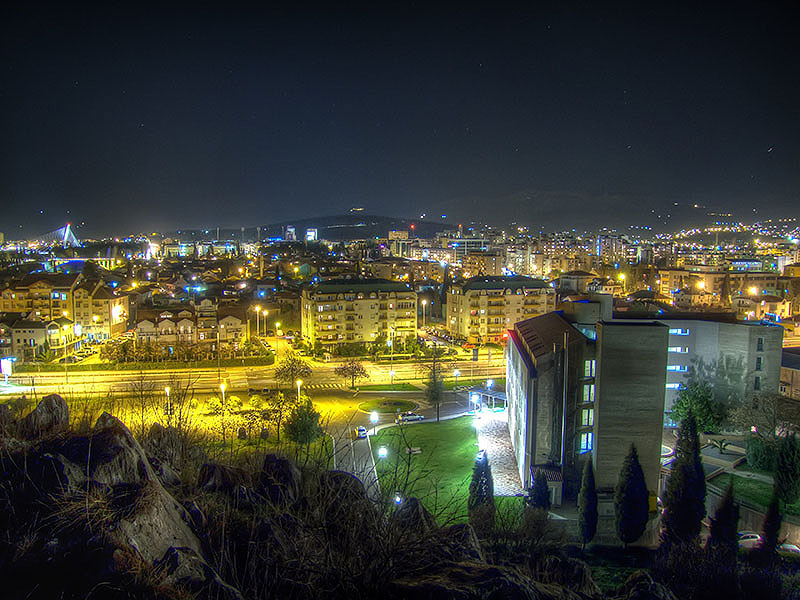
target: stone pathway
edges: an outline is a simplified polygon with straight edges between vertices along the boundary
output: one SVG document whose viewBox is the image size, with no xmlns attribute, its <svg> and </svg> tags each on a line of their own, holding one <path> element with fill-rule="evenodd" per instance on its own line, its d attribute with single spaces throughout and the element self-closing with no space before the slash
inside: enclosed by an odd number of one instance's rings
<svg viewBox="0 0 800 600">
<path fill-rule="evenodd" d="M 485 450 L 490 462 L 494 484 L 495 495 L 504 496 L 511 496 L 525 492 L 521 484 L 516 460 L 514 455 L 507 424 L 507 411 L 497 412 L 482 412 L 479 420 L 480 424 L 476 429 L 478 438 L 479 448 Z"/>
</svg>

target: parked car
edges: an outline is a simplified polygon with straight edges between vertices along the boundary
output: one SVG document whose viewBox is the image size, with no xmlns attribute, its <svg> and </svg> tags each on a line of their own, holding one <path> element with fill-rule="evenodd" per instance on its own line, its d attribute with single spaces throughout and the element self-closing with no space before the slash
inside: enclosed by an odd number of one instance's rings
<svg viewBox="0 0 800 600">
<path fill-rule="evenodd" d="M 782 543 L 777 546 L 777 550 L 780 552 L 785 552 L 797 554 L 800 554 L 800 547 L 794 544 L 788 543 Z"/>
<path fill-rule="evenodd" d="M 756 532 L 750 531 L 740 531 L 738 534 L 738 543 L 740 548 L 749 549 L 753 549 L 757 547 L 761 544 L 762 539 L 760 535 Z"/>
<path fill-rule="evenodd" d="M 413 412 L 414 411 L 410 411 L 399 414 L 395 419 L 395 423 L 401 423 L 424 420 L 424 416 Z"/>
<path fill-rule="evenodd" d="M 360 439 L 363 439 L 367 437 L 367 431 L 365 427 L 363 426 L 358 426 L 356 429 L 356 437 Z"/>
</svg>

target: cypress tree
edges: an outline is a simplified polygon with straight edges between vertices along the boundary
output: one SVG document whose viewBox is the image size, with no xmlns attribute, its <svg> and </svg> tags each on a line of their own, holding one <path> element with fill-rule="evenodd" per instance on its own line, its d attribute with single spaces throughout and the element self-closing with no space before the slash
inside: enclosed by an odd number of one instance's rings
<svg viewBox="0 0 800 600">
<path fill-rule="evenodd" d="M 490 507 L 494 510 L 494 496 L 493 479 L 487 454 L 484 454 L 476 459 L 469 488 L 468 505 L 468 509 L 470 512 L 479 507 Z"/>
<path fill-rule="evenodd" d="M 710 534 L 707 544 L 707 549 L 723 562 L 727 562 L 731 560 L 735 563 L 738 550 L 738 535 L 739 505 L 735 501 L 733 495 L 733 485 L 730 484 L 722 498 L 711 520 Z"/>
<path fill-rule="evenodd" d="M 794 504 L 800 497 L 800 446 L 794 433 L 782 439 L 778 450 L 776 469 L 774 475 L 775 492 L 780 500 L 787 504 Z"/>
<path fill-rule="evenodd" d="M 779 538 L 782 521 L 782 517 L 779 510 L 779 501 L 777 494 L 773 494 L 772 499 L 767 509 L 762 526 L 762 540 L 759 549 L 759 553 L 765 563 L 769 563 L 774 559 Z"/>
<path fill-rule="evenodd" d="M 649 507 L 649 495 L 644 476 L 635 446 L 631 444 L 629 452 L 624 461 L 621 470 L 616 489 L 615 498 L 616 525 L 618 537 L 626 546 L 640 538 L 645 530 L 648 519 Z"/>
<path fill-rule="evenodd" d="M 551 504 L 550 495 L 546 477 L 542 470 L 537 470 L 534 477 L 533 485 L 530 491 L 529 500 L 529 504 L 535 508 L 550 510 Z"/>
<path fill-rule="evenodd" d="M 578 517 L 580 532 L 582 543 L 582 549 L 593 539 L 596 533 L 598 518 L 598 500 L 592 462 L 591 457 L 587 457 L 583 471 L 581 486 L 578 499 Z"/>
<path fill-rule="evenodd" d="M 663 521 L 665 536 L 670 537 L 675 541 L 689 542 L 697 536 L 701 529 L 702 520 L 706 513 L 705 507 L 706 487 L 699 450 L 699 440 L 694 417 L 690 411 L 681 423 L 675 449 L 675 455 L 664 496 L 664 509 Z"/>
</svg>

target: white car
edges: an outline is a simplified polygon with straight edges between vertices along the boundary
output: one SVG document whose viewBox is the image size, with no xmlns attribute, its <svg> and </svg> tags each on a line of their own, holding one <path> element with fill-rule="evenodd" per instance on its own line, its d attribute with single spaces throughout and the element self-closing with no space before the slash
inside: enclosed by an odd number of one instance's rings
<svg viewBox="0 0 800 600">
<path fill-rule="evenodd" d="M 777 546 L 777 550 L 780 552 L 785 552 L 797 554 L 800 554 L 800 547 L 794 544 L 788 543 L 782 543 Z"/>
<path fill-rule="evenodd" d="M 761 544 L 762 538 L 758 533 L 751 531 L 742 531 L 738 533 L 738 543 L 740 548 L 748 549 L 752 549 L 756 548 Z"/>
</svg>

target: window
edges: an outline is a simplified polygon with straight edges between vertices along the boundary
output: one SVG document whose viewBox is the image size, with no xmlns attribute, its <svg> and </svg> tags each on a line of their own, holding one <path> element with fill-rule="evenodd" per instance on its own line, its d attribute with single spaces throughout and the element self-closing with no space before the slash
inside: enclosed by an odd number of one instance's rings
<svg viewBox="0 0 800 600">
<path fill-rule="evenodd" d="M 595 396 L 595 384 L 590 384 L 583 387 L 583 402 L 594 402 Z"/>
<path fill-rule="evenodd" d="M 760 376 L 756 376 L 754 380 L 754 390 L 757 391 L 761 389 L 761 378 Z"/>
<path fill-rule="evenodd" d="M 586 408 L 582 410 L 581 417 L 581 426 L 586 427 L 593 427 L 594 408 Z"/>
<path fill-rule="evenodd" d="M 686 372 L 688 371 L 688 367 L 684 365 L 668 365 L 667 367 L 667 371 L 670 372 Z"/>
<path fill-rule="evenodd" d="M 668 348 L 668 352 L 673 353 L 688 353 L 688 347 L 676 346 L 671 346 L 669 347 Z"/>
<path fill-rule="evenodd" d="M 677 328 L 670 328 L 669 330 L 669 334 L 672 335 L 685 336 L 689 335 L 690 331 L 689 329 Z"/>
<path fill-rule="evenodd" d="M 593 449 L 593 432 L 585 432 L 580 434 L 580 446 L 579 453 L 583 454 L 589 452 Z"/>
<path fill-rule="evenodd" d="M 759 355 L 756 359 L 756 365 L 755 370 L 757 371 L 761 371 L 762 369 L 762 357 L 760 356 Z"/>
<path fill-rule="evenodd" d="M 584 377 L 591 377 L 595 376 L 596 361 L 593 359 L 589 360 L 584 360 Z"/>
<path fill-rule="evenodd" d="M 679 389 L 681 388 L 681 384 L 679 383 L 667 383 L 666 385 L 666 389 Z"/>
<path fill-rule="evenodd" d="M 760 337 L 758 338 L 757 339 L 757 351 L 763 351 L 763 346 L 764 338 Z"/>
</svg>

